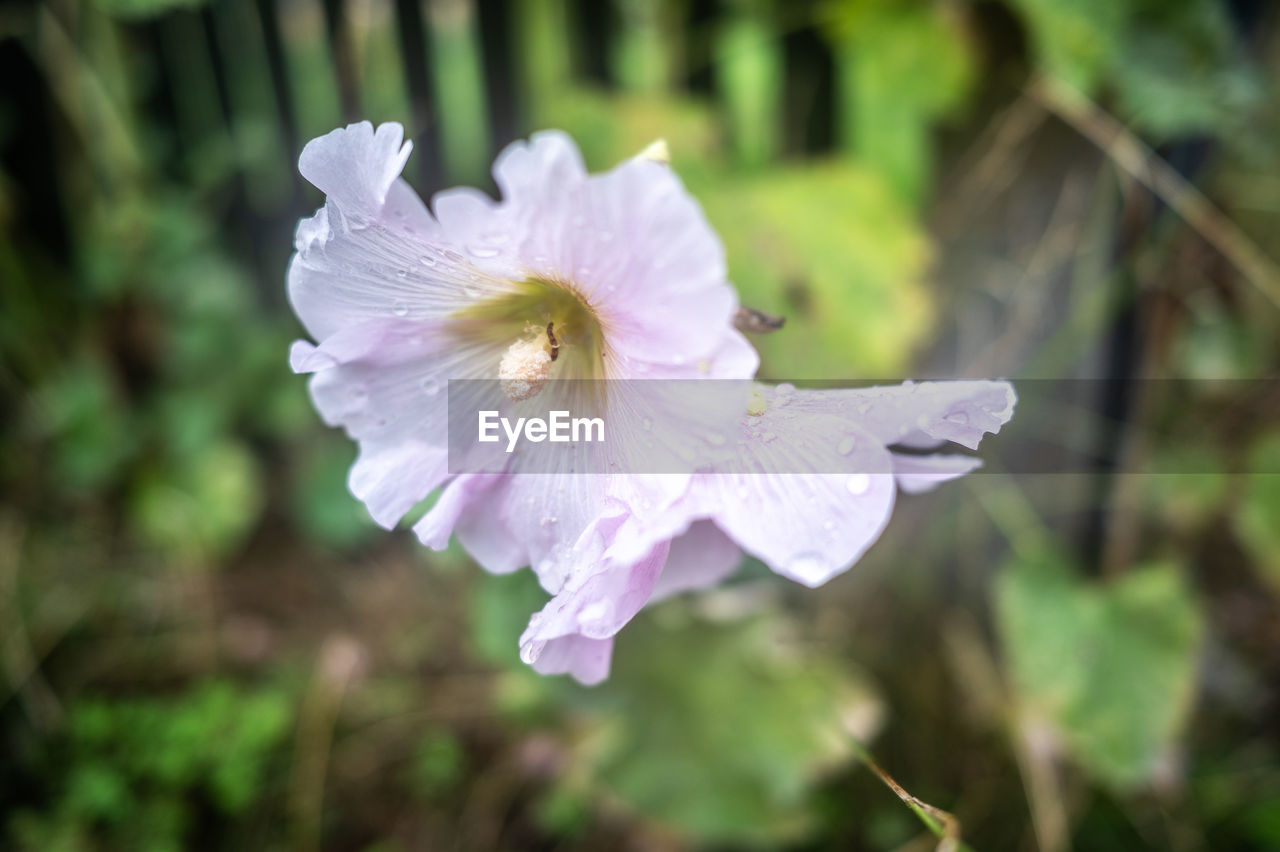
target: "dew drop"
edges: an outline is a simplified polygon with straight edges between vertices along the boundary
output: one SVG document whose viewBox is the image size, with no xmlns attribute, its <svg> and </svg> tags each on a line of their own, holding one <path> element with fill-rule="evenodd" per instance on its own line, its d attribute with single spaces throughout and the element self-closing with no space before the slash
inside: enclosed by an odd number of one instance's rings
<svg viewBox="0 0 1280 852">
<path fill-rule="evenodd" d="M 838 445 L 837 450 L 840 455 L 849 455 L 853 450 L 856 444 L 856 439 L 852 436 L 847 436 Z"/>
<path fill-rule="evenodd" d="M 845 484 L 848 491 L 854 495 L 860 495 L 865 493 L 870 486 L 870 479 L 868 475 L 864 473 L 856 473 L 849 476 Z"/>
<path fill-rule="evenodd" d="M 471 255 L 477 258 L 485 259 L 495 257 L 499 254 L 498 250 L 490 247 L 478 246 L 472 246 L 467 249 Z"/>
<path fill-rule="evenodd" d="M 397 270 L 396 273 L 397 277 L 402 279 L 407 277 L 407 270 L 402 268 Z"/>
<path fill-rule="evenodd" d="M 438 261 L 432 256 L 424 254 L 419 259 L 422 264 L 428 267 L 433 267 L 437 266 Z"/>
<path fill-rule="evenodd" d="M 424 392 L 428 395 L 434 395 L 439 392 L 441 385 L 440 381 L 436 377 L 430 376 L 423 379 L 421 384 Z"/>
<path fill-rule="evenodd" d="M 963 411 L 957 411 L 948 414 L 945 419 L 950 422 L 963 425 L 969 423 L 969 418 L 967 413 Z"/>
<path fill-rule="evenodd" d="M 398 317 L 406 317 L 409 311 L 407 304 L 400 302 L 396 302 L 393 306 L 393 314 Z"/>
</svg>

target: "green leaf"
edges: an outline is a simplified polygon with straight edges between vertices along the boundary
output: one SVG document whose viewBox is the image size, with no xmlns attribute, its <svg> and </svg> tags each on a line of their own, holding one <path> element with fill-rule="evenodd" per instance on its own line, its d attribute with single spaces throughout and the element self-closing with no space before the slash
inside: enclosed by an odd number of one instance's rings
<svg viewBox="0 0 1280 852">
<path fill-rule="evenodd" d="M 1250 451 L 1246 470 L 1252 471 L 1269 471 L 1265 473 L 1252 473 L 1244 476 L 1242 501 L 1235 517 L 1236 529 L 1262 575 L 1276 589 L 1280 591 L 1280 477 L 1280 435 L 1273 434 L 1258 442 Z"/>
<path fill-rule="evenodd" d="M 158 470 L 143 478 L 135 490 L 132 505 L 135 522 L 140 533 L 153 544 L 172 557 L 184 560 L 197 560 L 228 552 L 238 546 L 260 514 L 264 498 L 257 464 L 251 453 L 241 444 L 228 441 L 207 446 L 193 457 L 180 459 L 172 466 Z"/>
<path fill-rule="evenodd" d="M 828 28 L 836 60 L 843 146 L 867 166 L 881 172 L 906 200 L 920 202 L 932 177 L 931 122 L 958 106 L 971 85 L 974 62 L 959 20 L 947 6 L 930 3 L 904 3 L 899 0 L 847 0 L 836 7 L 837 14 Z"/>
<path fill-rule="evenodd" d="M 1193 695 L 1198 651 L 1203 630 L 1201 616 L 1178 571 L 1169 565 L 1134 570 L 1105 587 L 1081 582 L 1058 560 L 1013 565 L 1001 575 L 996 588 L 997 621 L 1022 718 L 1048 724 L 1071 755 L 1096 778 L 1116 788 L 1130 788 L 1149 777 L 1186 722 Z"/>
<path fill-rule="evenodd" d="M 764 617 L 734 624 L 714 624 L 686 617 L 677 603 L 663 608 L 665 627 L 654 616 L 636 620 L 618 641 L 611 680 L 591 690 L 581 690 L 573 705 L 595 710 L 595 735 L 584 742 L 582 755 L 600 784 L 640 813 L 703 840 L 725 843 L 800 836 L 810 823 L 806 794 L 821 773 L 847 764 L 853 756 L 845 726 L 853 718 L 869 719 L 864 734 L 876 725 L 881 707 L 870 688 L 840 663 L 807 650 L 803 655 L 787 654 L 781 641 L 782 624 Z"/>
<path fill-rule="evenodd" d="M 1165 138 L 1188 133 L 1215 133 L 1225 135 L 1241 125 L 1250 108 L 1257 104 L 1262 93 L 1258 79 L 1238 51 L 1225 5 L 1214 0 L 1182 0 L 1176 3 L 1147 0 L 1135 16 L 1135 21 L 1112 73 L 1121 110 L 1130 121 L 1144 130 Z"/>
<path fill-rule="evenodd" d="M 762 353 L 764 374 L 782 378 L 844 378 L 853 375 L 887 377 L 902 372 L 931 323 L 931 309 L 923 279 L 932 248 L 904 202 L 879 176 L 846 160 L 783 167 L 758 176 L 689 183 L 727 246 L 731 278 L 739 289 L 743 303 L 788 319 L 782 331 L 752 340 Z"/>
<path fill-rule="evenodd" d="M 1131 12 L 1132 0 L 1013 0 L 1012 4 L 1021 12 L 1029 29 L 1035 53 L 1046 71 L 1063 82 L 1083 92 L 1091 91 L 1113 64 L 1122 47 Z"/>
</svg>

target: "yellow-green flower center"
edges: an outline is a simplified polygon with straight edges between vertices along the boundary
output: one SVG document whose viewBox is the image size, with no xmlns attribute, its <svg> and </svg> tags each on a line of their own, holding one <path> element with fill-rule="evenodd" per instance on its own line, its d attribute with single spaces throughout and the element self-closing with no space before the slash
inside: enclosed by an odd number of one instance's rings
<svg viewBox="0 0 1280 852">
<path fill-rule="evenodd" d="M 571 285 L 560 281 L 532 278 L 517 283 L 509 292 L 470 305 L 455 315 L 458 330 L 471 339 L 491 343 L 502 348 L 504 355 L 494 367 L 505 386 L 514 379 L 528 384 L 511 386 L 521 393 L 527 388 L 531 397 L 548 378 L 574 380 L 603 378 L 605 351 L 600 323 L 587 303 Z"/>
</svg>

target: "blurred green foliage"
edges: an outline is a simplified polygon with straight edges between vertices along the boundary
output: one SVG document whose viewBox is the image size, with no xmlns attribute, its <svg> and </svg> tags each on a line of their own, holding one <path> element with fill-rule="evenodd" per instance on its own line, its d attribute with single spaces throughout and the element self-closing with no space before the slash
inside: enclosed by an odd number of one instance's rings
<svg viewBox="0 0 1280 852">
<path fill-rule="evenodd" d="M 261 797 L 281 767 L 274 765 L 279 744 L 288 736 L 292 712 L 290 696 L 276 688 L 248 692 L 228 682 L 213 679 L 176 698 L 136 699 L 82 699 L 72 710 L 63 737 L 46 743 L 38 759 L 62 779 L 54 801 L 41 811 L 19 810 L 12 818 L 13 839 L 22 850 L 82 850 L 107 846 L 159 852 L 189 848 L 195 825 L 205 809 L 226 819 L 229 825 L 255 807 L 261 808 Z"/>
<path fill-rule="evenodd" d="M 1173 566 L 1139 567 L 1100 589 L 1081 583 L 1067 565 L 1050 558 L 1041 563 L 1021 562 L 1005 569 L 995 590 L 997 620 L 1017 695 L 1022 726 L 1047 726 L 1051 737 L 1061 740 L 1060 747 L 1104 782 L 1130 788 L 1150 780 L 1166 758 L 1185 723 L 1193 696 L 1203 625 L 1195 602 Z"/>
<path fill-rule="evenodd" d="M 666 137 L 677 169 L 721 236 L 743 303 L 787 317 L 786 331 L 757 339 L 766 378 L 891 378 L 981 346 L 968 366 L 982 374 L 1075 375 L 1098 363 L 1107 327 L 1156 300 L 1169 307 L 1141 358 L 1151 373 L 1210 380 L 1275 375 L 1279 326 L 1273 305 L 1112 169 L 1065 125 L 1015 122 L 1036 72 L 1085 92 L 1169 156 L 1209 151 L 1209 169 L 1191 176 L 1269 257 L 1277 257 L 1276 24 L 1266 16 L 1247 34 L 1217 0 L 745 1 L 716 4 L 622 0 L 592 8 L 565 0 L 423 4 L 422 69 L 405 59 L 400 3 L 103 0 L 6 10 L 3 46 L 35 69 L 41 116 L 0 100 L 0 144 L 33 138 L 52 163 L 51 211 L 31 198 L 22 168 L 0 175 L 0 421 L 6 426 L 0 453 L 0 732 L 14 756 L 0 763 L 1 845 L 22 849 L 281 848 L 310 835 L 329 848 L 896 848 L 924 829 L 856 758 L 864 741 L 911 793 L 955 811 L 975 848 L 1029 848 L 1033 838 L 1090 848 L 1271 848 L 1280 843 L 1280 749 L 1270 725 L 1280 571 L 1280 476 L 1224 472 L 1280 469 L 1275 434 L 1235 434 L 1211 394 L 1185 401 L 1167 441 L 1145 449 L 1164 471 L 1135 486 L 991 479 L 924 497 L 852 574 L 815 595 L 778 592 L 755 562 L 726 591 L 644 612 L 619 640 L 612 679 L 591 691 L 533 674 L 515 658 L 518 634 L 547 597 L 529 574 L 477 578 L 459 548 L 426 557 L 403 536 L 379 532 L 344 486 L 354 447 L 319 424 L 285 355 L 298 330 L 281 295 L 292 226 L 319 202 L 293 175 L 294 144 L 333 129 L 349 110 L 423 130 L 408 172 L 481 185 L 500 136 L 554 125 L 569 130 L 597 170 Z M 1085 173 L 1091 202 L 1072 223 L 1069 178 Z M 1076 520 L 1097 514 L 1108 532 L 1092 554 Z M 349 665 L 336 675 L 323 651 L 338 636 Z M 1039 340 L 1038 316 L 1060 317 L 1050 344 Z M 1044 823 L 1056 806 L 1069 823 L 1056 838 Z M 412 74 L 422 73 L 428 103 L 411 103 Z M 1021 331 L 1026 348 L 997 346 Z"/>
</svg>

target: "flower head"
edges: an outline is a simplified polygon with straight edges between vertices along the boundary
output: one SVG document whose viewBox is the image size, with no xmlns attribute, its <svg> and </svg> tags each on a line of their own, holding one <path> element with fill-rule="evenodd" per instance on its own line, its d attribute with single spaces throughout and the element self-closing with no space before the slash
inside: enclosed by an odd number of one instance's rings
<svg viewBox="0 0 1280 852">
<path fill-rule="evenodd" d="M 441 549 L 454 534 L 484 568 L 501 574 L 530 565 L 552 598 L 521 639 L 521 656 L 541 672 L 567 672 L 587 683 L 606 677 L 613 635 L 648 602 L 722 580 L 748 551 L 788 577 L 815 586 L 844 569 L 868 547 L 886 523 L 896 489 L 919 490 L 972 469 L 968 458 L 901 456 L 887 447 L 918 437 L 974 445 L 984 432 L 997 431 L 1013 412 L 1008 385 L 977 382 L 825 393 L 758 387 L 745 397 L 729 474 L 716 465 L 682 474 L 590 473 L 449 473 L 446 386 L 451 379 L 494 379 L 512 404 L 536 398 L 550 380 L 751 379 L 759 362 L 754 350 L 733 327 L 737 296 L 727 281 L 723 248 L 699 208 L 661 156 L 642 154 L 600 175 L 588 175 L 575 145 L 561 132 L 541 133 L 507 148 L 493 165 L 501 201 L 469 188 L 434 195 L 430 211 L 399 176 L 411 150 L 399 125 L 363 122 L 309 142 L 298 164 L 303 175 L 326 194 L 325 207 L 299 224 L 287 281 L 290 303 L 315 342 L 297 341 L 290 354 L 295 371 L 312 373 L 311 396 L 325 422 L 344 428 L 360 447 L 348 484 L 378 523 L 390 528 L 415 504 L 443 485 L 439 500 L 413 528 L 424 544 Z"/>
</svg>

